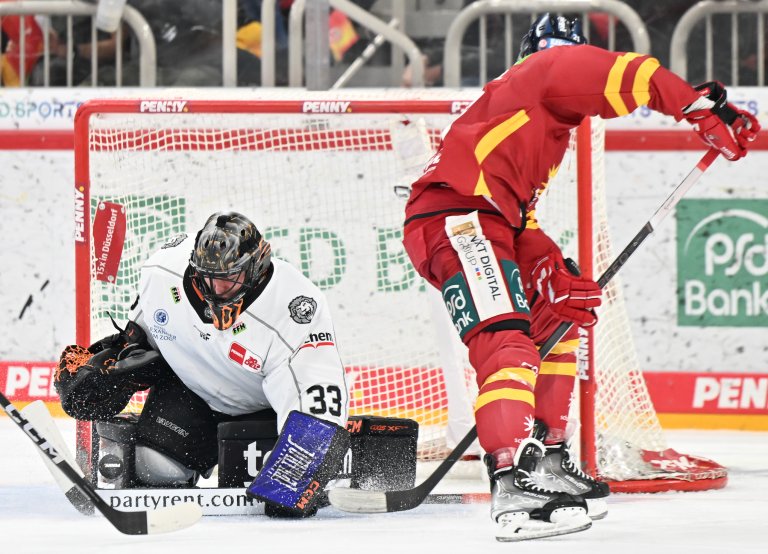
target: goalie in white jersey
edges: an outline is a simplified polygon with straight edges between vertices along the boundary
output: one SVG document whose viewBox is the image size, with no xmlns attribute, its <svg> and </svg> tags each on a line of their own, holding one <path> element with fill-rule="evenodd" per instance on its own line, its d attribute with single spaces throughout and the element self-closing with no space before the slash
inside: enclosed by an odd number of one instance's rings
<svg viewBox="0 0 768 554">
<path fill-rule="evenodd" d="M 217 412 L 237 416 L 271 408 L 277 412 L 279 427 L 291 409 L 309 413 L 341 425 L 346 423 L 347 403 L 344 369 L 335 344 L 333 324 L 324 295 L 313 283 L 291 265 L 270 255 L 270 247 L 250 221 L 238 213 L 212 215 L 197 237 L 176 237 L 148 259 L 142 268 L 138 303 L 133 319 L 144 329 L 152 346 L 159 351 L 181 381 Z"/>
<path fill-rule="evenodd" d="M 288 263 L 272 257 L 270 246 L 252 222 L 240 213 L 213 213 L 196 237 L 177 235 L 146 261 L 141 270 L 139 294 L 126 329 L 87 348 L 68 346 L 60 362 L 56 385 L 65 411 L 81 420 L 105 420 L 122 411 L 134 391 L 151 386 L 144 409 L 134 426 L 136 482 L 139 486 L 193 486 L 201 474 L 209 476 L 218 459 L 217 430 L 219 423 L 264 420 L 282 432 L 266 464 L 248 490 L 251 495 L 302 516 L 313 512 L 314 496 L 338 470 L 350 443 L 346 431 L 348 397 L 344 368 L 335 343 L 335 332 L 325 297 L 313 283 Z M 287 489 L 299 489 L 296 498 L 275 489 L 274 475 L 285 476 L 280 456 L 287 454 L 286 467 L 294 468 L 297 460 L 289 458 L 296 448 L 308 452 L 307 484 L 297 476 Z"/>
</svg>

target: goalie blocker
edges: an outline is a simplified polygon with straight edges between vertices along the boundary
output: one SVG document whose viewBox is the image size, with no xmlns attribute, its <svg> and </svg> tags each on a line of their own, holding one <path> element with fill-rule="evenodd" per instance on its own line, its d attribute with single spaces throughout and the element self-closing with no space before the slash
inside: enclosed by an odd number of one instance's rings
<svg viewBox="0 0 768 554">
<path fill-rule="evenodd" d="M 337 425 L 296 411 L 290 413 L 271 453 L 256 477 L 246 491 L 249 496 L 265 502 L 267 516 L 307 517 L 314 514 L 318 508 L 328 504 L 323 490 L 330 480 L 336 478 L 336 485 L 347 479 L 354 488 L 382 488 L 389 490 L 412 487 L 415 480 L 418 424 L 411 420 L 365 416 L 349 418 L 346 430 Z"/>
</svg>

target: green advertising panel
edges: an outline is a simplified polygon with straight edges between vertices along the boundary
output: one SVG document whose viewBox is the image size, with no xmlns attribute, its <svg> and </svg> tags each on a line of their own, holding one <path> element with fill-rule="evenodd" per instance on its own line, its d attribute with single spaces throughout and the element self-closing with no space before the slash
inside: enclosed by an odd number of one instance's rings
<svg viewBox="0 0 768 554">
<path fill-rule="evenodd" d="M 678 326 L 693 326 L 768 327 L 768 199 L 683 199 L 677 209 L 678 318 Z"/>
</svg>

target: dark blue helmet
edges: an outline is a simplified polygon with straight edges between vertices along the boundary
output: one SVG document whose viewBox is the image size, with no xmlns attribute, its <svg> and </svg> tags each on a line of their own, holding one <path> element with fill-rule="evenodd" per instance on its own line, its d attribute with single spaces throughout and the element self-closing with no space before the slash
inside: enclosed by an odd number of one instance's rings
<svg viewBox="0 0 768 554">
<path fill-rule="evenodd" d="M 538 18 L 523 38 L 521 42 L 518 60 L 536 52 L 557 46 L 567 46 L 587 44 L 587 39 L 583 36 L 581 23 L 576 19 L 570 19 L 550 13 L 546 13 Z"/>
</svg>

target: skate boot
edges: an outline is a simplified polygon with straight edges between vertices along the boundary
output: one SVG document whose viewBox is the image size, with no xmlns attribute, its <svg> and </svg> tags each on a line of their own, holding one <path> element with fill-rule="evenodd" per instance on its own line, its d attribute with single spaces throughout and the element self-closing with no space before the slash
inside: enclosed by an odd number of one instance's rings
<svg viewBox="0 0 768 554">
<path fill-rule="evenodd" d="M 498 525 L 496 533 L 497 540 L 504 542 L 520 541 L 554 536 L 572 533 L 588 529 L 592 523 L 588 515 L 585 501 L 579 497 L 545 488 L 536 483 L 532 477 L 544 454 L 544 444 L 530 437 L 524 441 L 517 450 L 514 466 L 499 469 L 495 469 L 495 459 L 490 455 L 485 455 L 491 481 L 491 517 Z"/>
<path fill-rule="evenodd" d="M 586 502 L 588 507 L 588 514 L 592 520 L 603 519 L 607 514 L 607 505 L 605 498 L 611 493 L 607 484 L 599 481 L 582 471 L 572 458 L 566 443 L 564 442 L 559 444 L 547 445 L 543 459 L 536 468 L 538 479 L 552 489 L 583 498 Z M 542 420 L 536 420 L 533 435 L 539 441 L 544 442 L 547 436 L 548 428 Z"/>
</svg>

